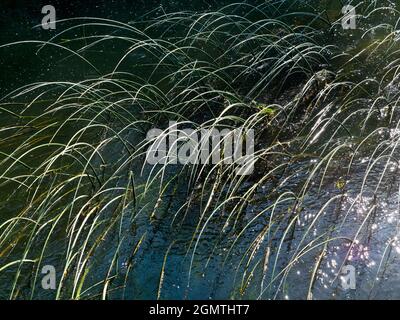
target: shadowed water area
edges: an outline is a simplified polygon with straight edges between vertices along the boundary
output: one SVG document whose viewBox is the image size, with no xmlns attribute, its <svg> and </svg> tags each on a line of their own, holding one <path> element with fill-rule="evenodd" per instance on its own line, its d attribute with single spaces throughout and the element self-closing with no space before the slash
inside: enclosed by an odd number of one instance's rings
<svg viewBox="0 0 400 320">
<path fill-rule="evenodd" d="M 41 29 L 41 5 L 10 0 L 1 3 L 0 81 L 0 298 L 158 299 L 398 299 L 400 246 L 399 223 L 399 101 L 400 94 L 398 25 L 400 1 L 374 1 L 361 5 L 353 1 L 359 16 L 356 30 L 342 30 L 341 1 L 257 1 L 231 5 L 227 1 L 163 2 L 124 1 L 54 2 L 58 20 L 56 31 Z M 146 133 L 153 128 L 167 129 L 169 121 L 179 121 L 179 128 L 250 127 L 256 129 L 256 170 L 251 176 L 237 176 L 232 165 L 150 165 L 146 163 Z M 41 267 L 53 264 L 57 275 L 57 290 L 41 289 Z M 343 288 L 341 268 L 351 265 L 355 271 L 356 289 Z"/>
</svg>

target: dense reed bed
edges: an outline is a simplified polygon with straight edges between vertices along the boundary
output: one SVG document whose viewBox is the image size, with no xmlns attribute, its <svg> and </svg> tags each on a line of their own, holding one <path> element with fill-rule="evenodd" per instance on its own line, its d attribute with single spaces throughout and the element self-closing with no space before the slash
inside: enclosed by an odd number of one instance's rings
<svg viewBox="0 0 400 320">
<path fill-rule="evenodd" d="M 236 298 L 324 298 L 321 271 L 333 251 L 345 248 L 336 258 L 339 267 L 355 259 L 361 245 L 368 246 L 377 219 L 388 211 L 398 212 L 399 70 L 398 11 L 391 5 L 375 0 L 357 8 L 360 16 L 358 31 L 346 31 L 341 29 L 340 12 L 325 12 L 322 4 L 315 6 L 295 1 L 270 1 L 257 6 L 243 3 L 229 5 L 216 11 L 165 13 L 155 18 L 150 15 L 130 23 L 98 18 L 77 18 L 58 21 L 57 32 L 48 42 L 29 40 L 0 46 L 2 56 L 15 47 L 27 48 L 39 56 L 57 55 L 60 62 L 53 67 L 61 70 L 77 64 L 84 72 L 75 79 L 29 83 L 1 97 L 0 160 L 0 278 L 6 289 L 0 291 L 1 298 L 19 299 L 25 298 L 90 299 L 107 298 L 172 297 L 166 293 L 174 281 L 171 269 L 183 270 L 178 298 L 195 298 L 199 274 L 214 273 L 209 297 Z M 150 166 L 146 161 L 146 150 L 172 130 L 179 134 L 184 127 L 196 133 L 206 130 L 237 129 L 244 134 L 250 129 L 255 131 L 254 172 L 249 175 L 236 175 L 237 163 L 219 162 L 207 165 L 162 163 Z M 377 279 L 386 269 L 397 234 L 397 225 L 385 233 L 386 244 L 375 258 L 372 280 L 364 283 L 359 297 L 366 297 L 377 288 Z M 56 291 L 41 290 L 42 266 L 55 265 L 58 274 Z M 338 266 L 329 284 L 329 296 L 341 296 Z M 230 275 L 224 296 L 215 288 L 228 269 Z M 164 133 L 150 141 L 145 136 L 152 128 L 161 128 Z M 157 264 L 146 259 L 154 251 L 159 257 Z M 146 278 L 146 269 L 157 270 L 155 278 Z M 297 265 L 303 265 L 306 273 L 297 278 Z M 159 233 L 166 235 L 162 244 L 157 243 Z M 145 282 L 148 286 L 146 294 L 139 293 Z M 383 15 L 384 23 L 376 24 Z"/>
</svg>

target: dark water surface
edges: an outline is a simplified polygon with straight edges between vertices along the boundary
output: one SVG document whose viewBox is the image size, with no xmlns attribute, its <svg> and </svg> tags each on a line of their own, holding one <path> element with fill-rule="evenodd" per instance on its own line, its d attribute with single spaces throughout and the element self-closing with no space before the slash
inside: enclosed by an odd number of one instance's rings
<svg viewBox="0 0 400 320">
<path fill-rule="evenodd" d="M 394 163 L 389 169 L 386 162 L 377 162 L 368 175 L 369 184 L 364 181 L 369 149 L 364 156 L 356 159 L 350 176 L 346 177 L 346 191 L 344 197 L 337 182 L 348 159 L 336 159 L 324 176 L 324 185 L 313 184 L 304 201 L 305 208 L 289 241 L 274 244 L 288 249 L 278 254 L 272 253 L 269 259 L 275 263 L 264 275 L 255 271 L 257 266 L 246 264 L 242 254 L 253 247 L 255 260 L 262 262 L 270 244 L 261 241 L 258 246 L 253 243 L 269 222 L 263 215 L 257 216 L 271 204 L 262 200 L 269 187 L 268 183 L 257 189 L 254 203 L 248 206 L 243 225 L 249 225 L 245 234 L 225 236 L 221 234 L 223 219 L 217 218 L 210 220 L 200 240 L 195 254 L 186 250 L 193 239 L 197 218 L 194 208 L 178 231 L 172 228 L 174 214 L 181 206 L 187 190 L 183 187 L 177 191 L 174 200 L 163 208 L 164 214 L 156 223 L 149 224 L 145 213 L 135 223 L 135 233 L 124 240 L 120 253 L 121 257 L 129 256 L 143 233 L 147 234 L 145 242 L 137 253 L 136 264 L 130 274 L 125 289 L 110 294 L 110 298 L 147 299 L 161 298 L 172 299 L 203 299 L 256 298 L 306 299 L 309 288 L 309 281 L 303 281 L 312 274 L 315 261 L 321 254 L 321 247 L 309 251 L 303 244 L 327 233 L 334 239 L 327 247 L 312 290 L 314 299 L 400 298 L 400 241 L 397 237 L 399 224 L 398 175 L 388 174 L 382 177 L 382 172 L 398 172 L 398 164 Z M 49 47 L 37 54 L 28 46 L 22 44 L 11 48 L 0 48 L 0 90 L 2 96 L 24 84 L 40 81 L 75 81 L 95 77 L 97 73 L 76 59 L 65 59 L 65 55 Z M 59 19 L 75 17 L 101 17 L 126 22 L 140 19 L 147 11 L 156 16 L 164 13 L 185 10 L 197 11 L 222 7 L 228 1 L 163 1 L 162 6 L 157 1 L 120 1 L 53 1 Z M 0 6 L 0 44 L 29 39 L 46 41 L 63 29 L 49 31 L 33 27 L 41 22 L 41 7 L 48 1 L 22 1 L 2 0 Z M 104 47 L 101 51 L 86 52 L 85 56 L 103 73 L 111 72 L 115 66 L 113 62 L 120 55 L 121 47 L 116 46 Z M 288 169 L 296 176 L 281 186 L 282 192 L 296 189 L 313 167 L 315 160 L 309 159 L 294 164 Z M 337 276 L 345 259 L 351 260 L 357 271 L 357 290 L 344 291 Z M 115 247 L 111 244 L 103 247 L 104 255 L 96 258 L 98 274 L 90 274 L 92 284 L 100 280 L 113 256 Z M 340 1 L 302 1 L 327 8 L 327 16 L 336 19 L 341 6 Z M 293 257 L 298 257 L 286 271 L 282 280 L 267 288 L 263 287 L 263 278 L 275 277 Z M 64 239 L 49 244 L 54 255 L 46 257 L 46 262 L 57 266 L 64 256 L 57 250 Z M 344 50 L 351 49 L 354 44 L 371 41 L 357 39 L 357 34 L 341 42 L 331 35 Z M 7 218 L 20 206 L 15 198 L 2 208 L 2 215 Z M 113 164 L 122 148 L 121 144 L 108 151 L 106 162 Z M 394 145 L 399 134 L 398 129 L 388 129 L 381 137 L 391 136 Z M 9 284 L 0 282 L 0 298 L 9 297 Z M 358 233 L 357 243 L 348 258 L 349 244 L 346 238 L 352 239 Z M 119 271 L 123 276 L 127 271 L 127 263 L 122 257 L 118 262 Z M 132 224 L 128 219 L 121 222 L 121 228 L 128 233 Z M 160 271 L 165 265 L 163 288 L 159 294 Z M 0 123 L 11 123 L 5 113 L 1 113 Z M 148 202 L 157 201 L 157 189 L 152 196 L 150 191 Z M 374 190 L 374 182 L 381 180 L 384 187 Z M 126 136 L 126 140 L 133 141 L 138 138 L 133 133 Z M 39 290 L 37 294 L 39 298 L 49 296 Z M 76 36 L 83 36 L 84 30 L 78 29 Z M 380 202 L 371 210 L 378 197 Z M 275 209 L 287 210 L 287 205 Z M 70 132 L 65 132 L 66 138 L 72 133 L 73 127 Z M 394 157 L 400 156 L 396 147 Z M 165 263 L 165 253 L 168 249 L 169 253 Z M 341 201 L 329 202 L 335 197 Z M 189 277 L 190 264 L 192 269 Z"/>
</svg>

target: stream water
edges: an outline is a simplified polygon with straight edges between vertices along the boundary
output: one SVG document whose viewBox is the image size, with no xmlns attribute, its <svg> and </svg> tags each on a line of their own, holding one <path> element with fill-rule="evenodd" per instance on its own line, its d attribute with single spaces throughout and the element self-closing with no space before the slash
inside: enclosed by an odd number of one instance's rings
<svg viewBox="0 0 400 320">
<path fill-rule="evenodd" d="M 192 244 L 198 240 L 198 234 L 193 238 L 198 219 L 198 207 L 194 206 L 178 228 L 174 217 L 186 196 L 184 184 L 175 191 L 170 201 L 163 202 L 156 221 L 150 224 L 148 220 L 152 208 L 144 206 L 132 225 L 129 213 L 121 221 L 121 232 L 124 236 L 117 261 L 117 276 L 114 284 L 115 289 L 108 297 L 118 299 L 153 299 L 158 296 L 163 299 L 307 299 L 311 290 L 313 299 L 360 299 L 365 298 L 400 299 L 400 229 L 400 198 L 399 163 L 400 151 L 398 145 L 400 130 L 393 128 L 382 128 L 368 144 L 358 153 L 351 166 L 346 152 L 332 159 L 327 170 L 316 175 L 305 195 L 300 214 L 296 220 L 289 214 L 275 229 L 274 234 L 263 232 L 269 224 L 271 202 L 263 200 L 271 186 L 267 183 L 258 187 L 253 201 L 246 209 L 246 214 L 240 222 L 247 230 L 242 234 L 224 234 L 224 218 L 218 215 L 208 222 L 194 252 Z M 69 65 L 50 53 L 41 56 L 29 55 L 20 47 L 0 51 L 0 85 L 2 96 L 23 84 L 38 81 L 67 80 L 72 81 L 93 76 L 92 71 L 80 64 Z M 182 4 L 178 1 L 168 1 L 163 8 L 149 1 L 95 1 L 88 5 L 71 4 L 60 8 L 57 12 L 60 18 L 75 16 L 98 16 L 127 22 L 141 16 L 150 9 L 178 11 Z M 18 2 L 3 1 L 0 5 L 1 19 L 0 44 L 25 39 L 48 39 L 47 30 L 31 29 L 41 21 L 40 9 L 31 4 L 24 6 Z M 299 189 L 316 165 L 316 158 L 300 160 L 290 165 L 285 174 L 291 177 L 279 186 L 280 194 Z M 103 255 L 97 254 L 87 281 L 94 284 L 101 280 L 107 272 L 115 251 L 115 235 L 111 235 L 109 241 L 101 248 Z M 105 52 L 89 52 L 85 55 L 106 73 L 113 69 L 108 63 L 120 48 L 113 47 Z M 64 243 L 62 238 L 50 242 L 44 262 L 61 268 L 63 253 L 59 249 Z M 9 200 L 0 191 L 1 209 L 0 223 L 11 216 L 21 206 L 22 198 Z M 340 278 L 342 268 L 349 265 L 355 268 L 356 289 L 345 289 Z M 341 1 L 303 1 L 302 4 L 312 2 L 321 7 L 328 6 L 327 15 L 332 19 L 340 15 Z M 359 32 L 350 35 L 339 44 L 350 51 L 365 40 L 365 47 L 372 41 L 358 38 Z M 105 155 L 106 164 L 117 162 L 123 149 L 123 145 L 115 144 Z M 221 0 L 209 5 L 201 0 L 186 5 L 185 10 L 199 10 L 222 6 Z M 143 234 L 147 234 L 135 255 L 135 262 L 131 270 L 127 262 Z M 0 298 L 9 297 L 10 283 L 0 281 Z M 276 206 L 274 212 L 286 212 L 294 203 L 293 199 Z M 148 192 L 146 200 L 150 203 L 157 202 L 157 190 Z M 34 298 L 52 297 L 53 293 L 45 292 L 37 289 Z M 12 123 L 5 113 L 1 113 L 1 126 Z M 136 179 L 137 184 L 145 183 L 149 170 Z M 376 157 L 369 156 L 381 142 L 382 148 Z M 136 141 L 135 133 L 128 133 L 125 140 Z M 12 278 L 14 268 L 5 272 L 6 279 Z M 340 42 L 342 35 L 333 35 L 333 41 Z M 161 271 L 163 274 L 163 286 L 159 288 Z M 102 290 L 93 290 L 89 295 L 100 294 Z M 293 224 L 289 234 L 285 233 L 289 224 Z M 270 260 L 267 269 L 263 267 L 266 259 Z M 74 133 L 71 127 L 65 138 Z M 124 288 L 118 287 L 126 281 Z M 266 209 L 269 214 L 262 214 Z"/>
</svg>

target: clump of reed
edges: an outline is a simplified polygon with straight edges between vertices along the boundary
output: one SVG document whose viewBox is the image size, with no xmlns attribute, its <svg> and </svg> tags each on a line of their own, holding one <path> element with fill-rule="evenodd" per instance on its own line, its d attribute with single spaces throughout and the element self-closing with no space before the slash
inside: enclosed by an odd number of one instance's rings
<svg viewBox="0 0 400 320">
<path fill-rule="evenodd" d="M 394 174 L 387 169 L 396 161 L 399 94 L 396 90 L 398 74 L 398 51 L 395 9 L 374 6 L 365 8 L 364 19 L 387 10 L 394 15 L 393 25 L 374 26 L 362 35 L 368 45 L 345 52 L 324 40 L 340 27 L 316 9 L 287 1 L 274 1 L 255 6 L 243 3 L 228 6 L 214 12 L 195 13 L 191 12 L 166 13 L 157 18 L 147 17 L 132 23 L 97 18 L 67 19 L 57 23 L 66 26 L 47 42 L 27 41 L 0 46 L 2 55 L 15 46 L 32 47 L 39 55 L 48 50 L 63 54 L 64 63 L 82 63 L 89 74 L 81 79 L 39 82 L 25 85 L 1 98 L 0 110 L 4 116 L 0 131 L 0 204 L 6 214 L 0 222 L 0 280 L 9 283 L 9 292 L 1 292 L 1 298 L 41 298 L 40 271 L 44 264 L 54 264 L 59 272 L 57 290 L 50 297 L 59 299 L 136 298 L 130 289 L 137 282 L 135 271 L 153 248 L 154 235 L 160 230 L 172 234 L 163 246 L 159 278 L 154 282 L 153 299 L 163 297 L 169 255 L 175 250 L 186 253 L 188 264 L 184 297 L 190 297 L 194 269 L 206 267 L 197 253 L 208 230 L 219 233 L 214 239 L 207 238 L 209 261 L 224 247 L 221 271 L 230 263 L 235 249 L 240 245 L 240 254 L 231 286 L 233 297 L 282 298 L 287 292 L 295 265 L 307 257 L 318 257 L 310 262 L 311 272 L 303 280 L 307 289 L 303 297 L 312 299 L 320 266 L 330 245 L 339 241 L 350 243 L 349 252 L 365 226 L 364 222 L 352 235 L 341 235 L 340 229 L 350 216 L 351 207 L 342 211 L 354 168 L 362 157 L 369 156 L 362 183 L 353 187 L 359 200 L 373 187 L 376 200 L 383 183 Z M 167 134 L 171 121 L 196 131 L 217 128 L 254 129 L 256 133 L 255 172 L 249 176 L 235 175 L 235 164 L 191 165 L 160 164 L 152 166 L 146 163 L 146 151 L 153 141 L 146 140 L 146 132 L 158 126 Z M 325 178 L 332 175 L 338 177 L 327 202 L 310 207 L 306 199 L 329 188 Z M 177 241 L 182 227 L 189 220 L 194 225 L 191 239 L 183 244 Z M 380 179 L 369 182 L 369 175 L 377 165 L 383 167 Z M 313 218 L 302 227 L 298 227 L 308 209 L 313 211 Z M 372 203 L 364 220 L 372 219 L 376 204 Z M 335 222 L 325 225 L 326 210 Z M 104 51 L 105 62 L 95 58 Z M 296 4 L 304 11 L 295 11 Z M 317 225 L 320 232 L 312 233 Z"/>
</svg>

